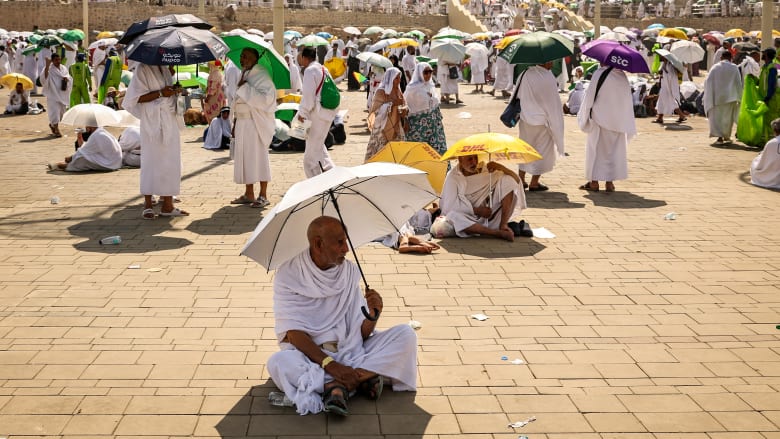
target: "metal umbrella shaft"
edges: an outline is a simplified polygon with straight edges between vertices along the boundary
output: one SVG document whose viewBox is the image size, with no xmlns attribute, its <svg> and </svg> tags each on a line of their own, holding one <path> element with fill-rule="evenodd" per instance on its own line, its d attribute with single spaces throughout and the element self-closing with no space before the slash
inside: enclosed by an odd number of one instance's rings
<svg viewBox="0 0 780 439">
<path fill-rule="evenodd" d="M 342 217 L 336 196 L 333 190 L 329 189 L 328 191 L 338 216 L 346 235 L 350 249 L 352 252 L 365 286 L 366 292 L 370 289 L 361 266 L 345 224 Z M 361 306 L 361 311 L 366 318 L 371 321 L 377 321 L 381 312 L 377 308 L 373 308 L 374 316 L 372 316 L 364 306 Z M 319 164 L 323 173 L 325 171 L 321 162 Z"/>
</svg>

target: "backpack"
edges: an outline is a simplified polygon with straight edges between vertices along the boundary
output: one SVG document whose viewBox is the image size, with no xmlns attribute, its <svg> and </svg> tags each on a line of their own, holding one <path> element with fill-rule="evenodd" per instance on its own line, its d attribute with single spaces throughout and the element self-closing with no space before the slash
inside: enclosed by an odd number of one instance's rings
<svg viewBox="0 0 780 439">
<path fill-rule="evenodd" d="M 330 109 L 335 109 L 339 107 L 340 103 L 340 92 L 330 76 L 325 71 L 324 67 L 322 67 L 323 77 L 315 93 L 320 93 L 320 103 L 323 108 Z"/>
</svg>

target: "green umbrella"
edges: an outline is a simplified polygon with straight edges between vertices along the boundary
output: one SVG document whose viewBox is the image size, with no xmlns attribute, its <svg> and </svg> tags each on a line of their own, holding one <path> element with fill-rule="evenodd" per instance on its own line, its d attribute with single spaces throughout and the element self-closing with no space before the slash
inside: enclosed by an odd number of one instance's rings
<svg viewBox="0 0 780 439">
<path fill-rule="evenodd" d="M 509 44 L 503 49 L 499 56 L 513 64 L 527 63 L 528 64 L 541 64 L 568 56 L 572 55 L 574 43 L 561 35 L 545 32 L 534 32 L 522 35 L 520 37 Z"/>
<path fill-rule="evenodd" d="M 293 119 L 299 108 L 299 103 L 283 103 L 278 105 L 275 114 L 275 118 L 280 120 L 289 122 Z"/>
<path fill-rule="evenodd" d="M 196 76 L 189 79 L 179 81 L 180 85 L 185 88 L 194 87 L 200 87 L 204 90 L 208 84 L 208 79 L 200 76 Z"/>
<path fill-rule="evenodd" d="M 33 44 L 37 44 L 43 37 L 43 35 L 36 33 L 31 35 L 27 38 L 29 42 Z"/>
<path fill-rule="evenodd" d="M 421 32 L 423 31 L 417 30 L 416 29 L 406 33 L 405 36 L 410 36 L 414 38 L 421 39 L 425 38 L 425 33 Z"/>
<path fill-rule="evenodd" d="M 50 47 L 60 45 L 61 45 L 65 42 L 58 36 L 49 34 L 42 37 L 38 42 L 38 46 L 46 47 Z"/>
<path fill-rule="evenodd" d="M 24 48 L 22 52 L 23 55 L 29 55 L 33 53 L 37 53 L 41 51 L 43 48 L 34 44 L 31 44 Z"/>
<path fill-rule="evenodd" d="M 85 34 L 79 29 L 71 29 L 61 35 L 61 38 L 66 41 L 75 41 L 84 40 L 85 36 Z"/>
<path fill-rule="evenodd" d="M 258 51 L 259 56 L 258 63 L 268 71 L 277 89 L 290 89 L 291 87 L 289 67 L 286 62 L 274 49 L 272 45 L 257 35 L 249 34 L 244 35 L 226 36 L 222 39 L 230 49 L 227 55 L 228 57 L 235 65 L 240 66 L 240 57 L 241 53 L 244 48 L 252 48 Z"/>
<path fill-rule="evenodd" d="M 316 47 L 317 46 L 329 46 L 329 41 L 317 35 L 311 34 L 298 40 L 296 44 L 297 47 L 308 46 Z"/>
</svg>

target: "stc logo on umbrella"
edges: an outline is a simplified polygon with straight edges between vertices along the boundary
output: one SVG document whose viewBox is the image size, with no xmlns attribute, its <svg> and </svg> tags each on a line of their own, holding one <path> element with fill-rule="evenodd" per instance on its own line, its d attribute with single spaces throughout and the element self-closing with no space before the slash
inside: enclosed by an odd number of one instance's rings
<svg viewBox="0 0 780 439">
<path fill-rule="evenodd" d="M 616 55 L 612 55 L 610 58 L 610 62 L 615 65 L 619 65 L 624 67 L 628 67 L 629 63 L 629 60 Z"/>
</svg>

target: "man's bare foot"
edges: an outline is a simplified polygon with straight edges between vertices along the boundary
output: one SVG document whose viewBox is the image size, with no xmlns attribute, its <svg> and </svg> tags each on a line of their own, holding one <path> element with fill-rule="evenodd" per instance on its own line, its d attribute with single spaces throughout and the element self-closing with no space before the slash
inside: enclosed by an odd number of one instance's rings
<svg viewBox="0 0 780 439">
<path fill-rule="evenodd" d="M 497 237 L 506 240 L 510 242 L 514 242 L 514 232 L 507 226 L 503 226 L 499 229 Z"/>
</svg>

